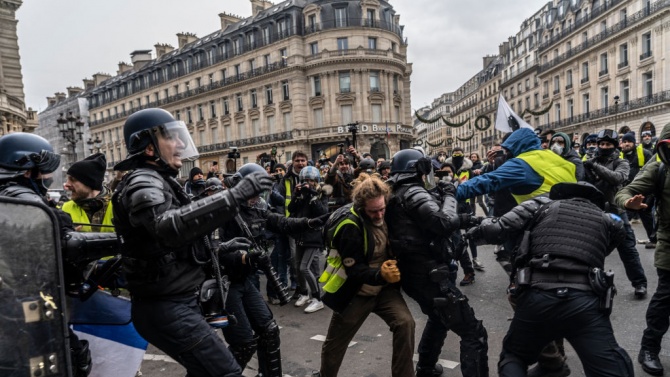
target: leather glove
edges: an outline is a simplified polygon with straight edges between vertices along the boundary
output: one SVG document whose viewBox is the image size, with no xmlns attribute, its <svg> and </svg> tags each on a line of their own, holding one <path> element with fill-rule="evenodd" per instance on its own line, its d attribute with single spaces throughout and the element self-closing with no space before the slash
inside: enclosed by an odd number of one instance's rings
<svg viewBox="0 0 670 377">
<path fill-rule="evenodd" d="M 592 170 L 594 167 L 594 165 L 593 161 L 589 160 L 587 160 L 583 162 L 583 166 L 587 169 Z"/>
<path fill-rule="evenodd" d="M 308 220 L 308 226 L 312 229 L 317 229 L 323 227 L 327 221 L 331 214 L 332 213 L 327 213 L 318 217 L 314 218 Z"/>
<path fill-rule="evenodd" d="M 246 255 L 246 264 L 251 266 L 254 269 L 259 269 L 269 263 L 269 258 L 266 254 L 259 250 L 250 250 Z"/>
<path fill-rule="evenodd" d="M 232 239 L 221 243 L 219 247 L 219 253 L 225 253 L 243 250 L 248 250 L 251 246 L 251 242 L 247 238 L 243 237 L 236 237 Z"/>
<path fill-rule="evenodd" d="M 391 283 L 396 283 L 400 281 L 400 272 L 398 269 L 396 263 L 398 262 L 395 260 L 387 260 L 380 266 L 380 273 L 382 277 L 386 282 Z"/>
<path fill-rule="evenodd" d="M 254 173 L 244 177 L 242 180 L 229 190 L 236 203 L 243 203 L 250 199 L 255 197 L 264 191 L 272 188 L 273 184 L 272 178 L 266 174 L 260 173 Z"/>
<path fill-rule="evenodd" d="M 482 219 L 483 218 L 478 217 L 468 214 L 460 214 L 458 215 L 460 224 L 459 228 L 464 229 L 479 225 L 481 223 Z"/>
<path fill-rule="evenodd" d="M 456 193 L 456 187 L 453 183 L 440 180 L 438 184 L 439 189 L 442 195 L 446 196 L 446 195 L 455 197 Z"/>
</svg>

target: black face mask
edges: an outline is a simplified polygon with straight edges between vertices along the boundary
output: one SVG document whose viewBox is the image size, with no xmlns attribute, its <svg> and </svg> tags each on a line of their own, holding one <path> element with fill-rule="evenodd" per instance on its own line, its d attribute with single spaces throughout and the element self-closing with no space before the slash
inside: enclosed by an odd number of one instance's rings
<svg viewBox="0 0 670 377">
<path fill-rule="evenodd" d="M 611 156 L 616 150 L 616 148 L 602 148 L 598 147 L 597 150 L 597 155 L 601 157 L 605 157 L 606 158 Z"/>
<path fill-rule="evenodd" d="M 452 161 L 456 169 L 461 169 L 460 168 L 462 165 L 464 160 L 464 156 L 452 156 Z"/>
<path fill-rule="evenodd" d="M 20 177 L 16 179 L 17 183 L 23 186 L 27 187 L 31 189 L 36 193 L 42 196 L 46 196 L 49 187 L 53 182 L 53 178 L 46 178 L 48 179 L 39 178 L 41 179 L 33 178 Z"/>
<path fill-rule="evenodd" d="M 192 182 L 193 187 L 194 186 L 204 187 L 206 182 L 205 181 L 204 179 L 199 179 Z"/>
</svg>

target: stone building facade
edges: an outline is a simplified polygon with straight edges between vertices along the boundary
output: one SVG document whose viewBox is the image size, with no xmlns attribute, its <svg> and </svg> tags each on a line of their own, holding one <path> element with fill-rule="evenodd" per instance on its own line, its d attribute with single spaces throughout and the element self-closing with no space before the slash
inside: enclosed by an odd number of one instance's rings
<svg viewBox="0 0 670 377">
<path fill-rule="evenodd" d="M 162 107 L 187 124 L 200 153 L 200 160 L 184 165 L 182 173 L 186 175 L 193 165 L 205 168 L 215 160 L 224 172 L 231 172 L 244 163 L 257 161 L 257 156 L 276 147 L 281 161 L 290 159 L 293 152 L 301 149 L 316 161 L 321 152 L 333 159 L 339 149 L 338 144 L 353 141 L 347 125 L 357 123 L 357 148 L 387 158 L 400 149 L 410 145 L 412 138 L 410 87 L 411 64 L 406 62 L 407 43 L 403 36 L 398 16 L 388 2 L 379 0 L 320 1 L 312 0 L 291 0 L 275 4 L 259 0 L 251 0 L 253 16 L 244 18 L 224 13 L 220 14 L 221 29 L 203 38 L 187 33 L 177 34 L 178 45 L 156 44 L 154 58 L 150 49 L 131 53 L 131 64 L 120 63 L 118 73 L 88 91 L 91 136 L 100 138 L 110 166 L 126 157 L 122 127 L 127 117 L 134 112 L 148 107 Z M 227 156 L 232 147 L 238 148 L 240 160 L 231 160 Z"/>
<path fill-rule="evenodd" d="M 455 123 L 484 114 L 492 121 L 490 127 L 484 131 L 464 126 L 453 130 L 461 138 L 473 137 L 465 146 L 465 150 L 484 152 L 503 135 L 493 129 L 498 95 L 502 95 L 513 109 L 535 128 L 550 129 L 567 133 L 580 143 L 589 134 L 604 128 L 620 129 L 627 127 L 636 133 L 638 140 L 642 131 L 649 130 L 656 134 L 670 119 L 670 73 L 663 63 L 670 52 L 670 0 L 632 0 L 553 0 L 522 22 L 519 32 L 500 45 L 498 56 L 480 72 L 455 91 L 450 121 Z"/>
<path fill-rule="evenodd" d="M 26 110 L 18 42 L 16 12 L 22 4 L 22 0 L 2 0 L 0 4 L 0 101 L 0 136 L 12 132 L 31 132 L 37 125 L 37 113 L 30 108 Z"/>
</svg>

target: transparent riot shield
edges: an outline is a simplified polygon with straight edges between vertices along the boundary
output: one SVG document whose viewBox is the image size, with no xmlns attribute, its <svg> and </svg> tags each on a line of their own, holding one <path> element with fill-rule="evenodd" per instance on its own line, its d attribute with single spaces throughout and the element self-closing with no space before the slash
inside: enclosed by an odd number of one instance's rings
<svg viewBox="0 0 670 377">
<path fill-rule="evenodd" d="M 71 376 L 68 334 L 66 319 L 59 229 L 56 218 L 50 209 L 44 204 L 12 198 L 0 197 L 0 375 L 13 377 L 44 376 Z"/>
</svg>

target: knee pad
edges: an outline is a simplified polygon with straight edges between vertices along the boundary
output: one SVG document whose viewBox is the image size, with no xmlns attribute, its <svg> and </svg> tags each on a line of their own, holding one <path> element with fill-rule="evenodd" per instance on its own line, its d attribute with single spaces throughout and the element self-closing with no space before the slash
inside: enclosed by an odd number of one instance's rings
<svg viewBox="0 0 670 377">
<path fill-rule="evenodd" d="M 246 344 L 236 345 L 230 345 L 229 349 L 240 366 L 243 371 L 247 364 L 255 353 L 257 349 L 257 343 L 258 342 L 254 341 Z"/>
</svg>

